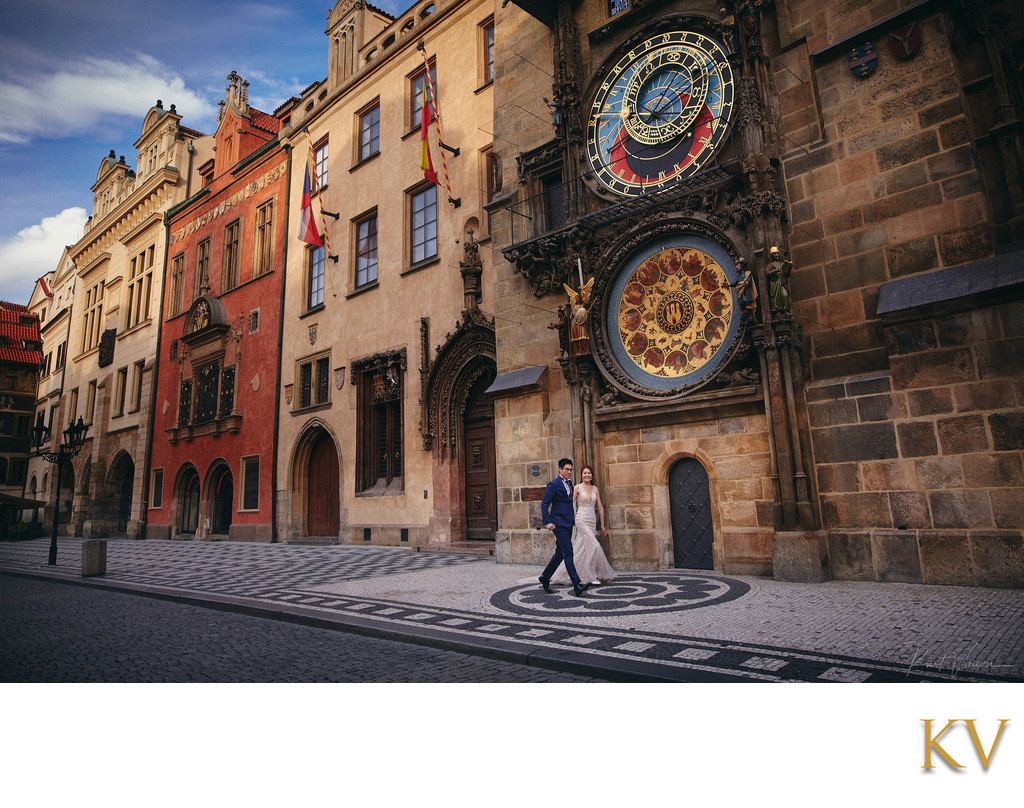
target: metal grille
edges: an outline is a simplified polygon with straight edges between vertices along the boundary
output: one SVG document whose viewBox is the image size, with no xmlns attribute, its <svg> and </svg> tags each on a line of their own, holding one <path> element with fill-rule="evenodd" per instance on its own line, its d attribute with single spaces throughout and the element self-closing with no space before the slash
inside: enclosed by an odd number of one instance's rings
<svg viewBox="0 0 1024 808">
<path fill-rule="evenodd" d="M 178 426 L 184 426 L 190 422 L 191 414 L 192 379 L 186 379 L 181 382 L 179 402 L 179 411 Z"/>
<path fill-rule="evenodd" d="M 223 367 L 221 375 L 220 406 L 219 411 L 219 416 L 223 418 L 231 415 L 234 408 L 234 395 L 235 365 Z"/>
<path fill-rule="evenodd" d="M 675 464 L 669 473 L 669 489 L 675 568 L 713 570 L 713 534 L 708 477 L 702 465 L 696 459 L 686 458 Z"/>
</svg>

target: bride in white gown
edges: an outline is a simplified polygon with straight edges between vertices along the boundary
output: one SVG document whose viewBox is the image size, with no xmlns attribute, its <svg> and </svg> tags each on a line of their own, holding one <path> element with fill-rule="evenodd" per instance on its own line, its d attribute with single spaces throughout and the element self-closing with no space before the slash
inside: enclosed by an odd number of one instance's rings
<svg viewBox="0 0 1024 808">
<path fill-rule="evenodd" d="M 604 517 L 604 511 L 598 489 L 593 483 L 593 471 L 590 466 L 584 465 L 581 472 L 582 482 L 575 486 L 573 497 L 574 506 L 576 511 L 574 532 L 572 538 L 573 560 L 581 582 L 607 582 L 617 577 L 595 536 L 599 517 L 602 535 L 607 535 Z M 563 562 L 552 576 L 550 582 L 554 584 L 571 584 Z"/>
</svg>

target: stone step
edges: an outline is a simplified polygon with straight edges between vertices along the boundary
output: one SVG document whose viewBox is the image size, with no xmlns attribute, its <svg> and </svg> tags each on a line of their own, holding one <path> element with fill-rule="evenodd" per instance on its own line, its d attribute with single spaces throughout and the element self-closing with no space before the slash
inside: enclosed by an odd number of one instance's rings
<svg viewBox="0 0 1024 808">
<path fill-rule="evenodd" d="M 415 548 L 417 552 L 455 554 L 490 557 L 495 555 L 495 541 L 482 541 L 463 541 L 440 544 L 420 545 Z"/>
</svg>

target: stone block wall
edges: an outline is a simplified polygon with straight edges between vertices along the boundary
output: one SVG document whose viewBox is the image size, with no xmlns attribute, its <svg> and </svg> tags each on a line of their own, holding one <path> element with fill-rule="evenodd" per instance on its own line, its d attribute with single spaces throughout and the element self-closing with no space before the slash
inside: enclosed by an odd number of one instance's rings
<svg viewBox="0 0 1024 808">
<path fill-rule="evenodd" d="M 828 531 L 832 573 L 837 578 L 945 584 L 999 586 L 1024 586 L 1024 301 L 1013 302 L 884 327 L 890 372 L 814 382 L 807 392 L 823 524 Z"/>
</svg>

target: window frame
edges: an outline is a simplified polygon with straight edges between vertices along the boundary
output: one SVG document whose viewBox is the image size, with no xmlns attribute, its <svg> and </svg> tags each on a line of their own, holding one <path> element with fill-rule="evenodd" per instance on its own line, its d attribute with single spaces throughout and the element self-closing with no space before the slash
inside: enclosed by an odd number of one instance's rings
<svg viewBox="0 0 1024 808">
<path fill-rule="evenodd" d="M 95 408 L 97 389 L 97 380 L 92 380 L 88 382 L 86 407 L 84 415 L 84 423 L 90 425 L 94 424 L 95 414 Z"/>
<path fill-rule="evenodd" d="M 274 259 L 274 234 L 276 212 L 275 207 L 276 198 L 270 198 L 256 208 L 255 217 L 255 230 L 253 244 L 252 278 L 260 277 L 272 271 Z"/>
<path fill-rule="evenodd" d="M 212 238 L 209 236 L 197 243 L 196 249 L 195 272 L 193 282 L 193 301 L 202 296 L 201 292 L 203 285 L 203 279 L 206 278 L 208 288 L 209 283 L 209 270 L 211 246 Z"/>
<path fill-rule="evenodd" d="M 427 68 L 421 67 L 410 76 L 408 85 L 410 94 L 409 103 L 407 107 L 409 115 L 409 131 L 412 132 L 421 128 L 422 122 L 422 98 L 423 80 L 427 73 Z M 436 61 L 432 59 L 429 62 L 429 69 L 430 81 L 433 88 L 433 99 L 429 98 L 430 94 L 428 90 L 428 103 L 432 104 L 430 122 L 433 122 L 436 108 L 439 104 L 439 90 L 437 80 Z"/>
<path fill-rule="evenodd" d="M 134 372 L 132 380 L 132 388 L 131 399 L 129 403 L 129 413 L 133 413 L 138 412 L 141 408 L 143 383 L 143 379 L 145 368 L 145 360 L 139 360 L 134 363 Z"/>
<path fill-rule="evenodd" d="M 260 454 L 240 457 L 240 462 L 238 512 L 258 512 L 260 508 Z M 247 503 L 247 470 L 254 464 L 255 466 L 256 483 L 255 492 L 256 501 L 254 506 Z"/>
<path fill-rule="evenodd" d="M 186 251 L 182 251 L 171 259 L 169 271 L 170 288 L 168 292 L 168 319 L 184 312 L 185 271 Z"/>
<path fill-rule="evenodd" d="M 316 176 L 317 187 L 315 190 L 320 191 L 324 190 L 327 186 L 329 175 L 329 138 L 325 138 L 321 142 L 314 147 L 314 168 Z"/>
<path fill-rule="evenodd" d="M 115 391 L 114 400 L 114 410 L 111 417 L 119 417 L 125 415 L 125 405 L 127 392 L 128 374 L 128 366 L 124 366 L 116 371 Z"/>
<path fill-rule="evenodd" d="M 404 362 L 401 355 L 397 354 L 364 368 L 353 368 L 357 390 L 357 436 L 355 475 L 356 496 L 396 495 L 404 492 L 404 400 L 406 389 Z M 394 371 L 396 390 L 393 394 L 386 392 L 387 376 Z"/>
<path fill-rule="evenodd" d="M 418 185 L 408 193 L 408 242 L 409 248 L 410 266 L 418 266 L 422 264 L 434 262 L 438 259 L 438 202 L 437 185 L 430 182 Z M 425 205 L 417 212 L 417 200 L 433 193 L 433 202 Z M 424 219 L 422 223 L 417 224 L 417 214 L 432 211 L 432 219 Z M 428 254 L 426 251 L 431 241 L 433 242 L 433 252 Z M 423 255 L 417 257 L 417 250 L 420 246 L 424 251 Z M 418 231 L 423 232 L 422 240 L 417 241 Z M 431 225 L 433 234 L 430 238 Z"/>
<path fill-rule="evenodd" d="M 378 97 L 357 114 L 357 135 L 355 139 L 357 152 L 356 161 L 357 165 L 367 161 L 380 154 L 380 101 Z M 368 125 L 366 120 L 372 113 L 376 119 Z M 372 131 L 372 135 L 368 140 L 365 136 L 367 131 Z"/>
<path fill-rule="evenodd" d="M 494 50 L 495 46 L 495 21 L 493 16 L 480 24 L 481 34 L 481 65 L 482 87 L 493 83 L 495 76 Z"/>
<path fill-rule="evenodd" d="M 310 246 L 307 250 L 306 311 L 311 311 L 324 305 L 324 299 L 326 275 L 326 247 L 322 245 L 318 247 Z M 314 293 L 318 293 L 318 299 L 314 301 Z"/>
<path fill-rule="evenodd" d="M 162 509 L 164 468 L 157 468 L 151 470 L 150 497 L 150 509 L 158 510 Z"/>
<path fill-rule="evenodd" d="M 148 246 L 131 258 L 130 263 L 128 285 L 128 299 L 125 323 L 125 330 L 129 330 L 150 319 L 151 315 L 152 284 L 153 268 L 155 261 L 155 244 Z"/>
<path fill-rule="evenodd" d="M 240 257 L 242 230 L 242 221 L 240 217 L 225 226 L 223 239 L 222 254 L 221 295 L 240 285 Z"/>
<path fill-rule="evenodd" d="M 372 212 L 365 214 L 354 221 L 354 288 L 358 290 L 372 287 L 378 283 L 379 273 L 379 241 L 378 218 L 377 210 L 375 208 Z M 370 266 L 369 245 L 371 238 L 373 243 L 372 250 L 372 266 L 373 278 L 369 277 Z M 367 258 L 361 259 L 360 253 L 364 250 L 364 237 L 367 245 Z M 366 260 L 366 267 L 360 267 L 360 260 Z M 368 228 L 365 237 L 362 230 L 364 224 Z M 361 273 L 365 273 L 366 277 L 360 282 Z M 368 230 L 372 221 L 372 233 Z"/>
<path fill-rule="evenodd" d="M 293 399 L 293 412 L 302 411 L 317 408 L 328 407 L 332 404 L 331 381 L 331 351 L 327 350 L 306 356 L 296 360 L 295 368 L 296 390 Z M 309 398 L 307 402 L 304 398 L 305 385 L 303 378 L 305 368 L 309 368 Z M 324 397 L 319 400 L 321 391 Z"/>
</svg>

